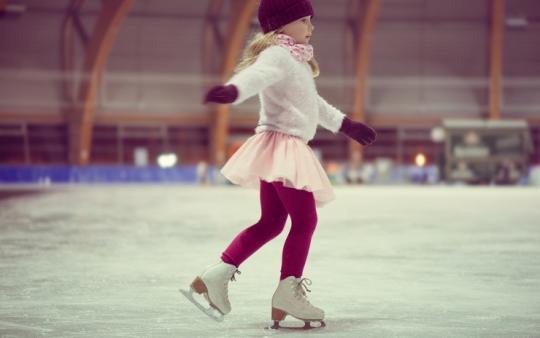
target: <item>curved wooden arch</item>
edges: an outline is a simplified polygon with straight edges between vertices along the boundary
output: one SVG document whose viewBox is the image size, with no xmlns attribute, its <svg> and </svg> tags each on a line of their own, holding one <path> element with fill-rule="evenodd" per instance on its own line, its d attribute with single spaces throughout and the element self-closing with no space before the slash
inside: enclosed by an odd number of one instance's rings
<svg viewBox="0 0 540 338">
<path fill-rule="evenodd" d="M 97 96 L 101 76 L 118 30 L 119 26 L 127 14 L 132 4 L 133 0 L 103 0 L 100 14 L 96 22 L 88 44 L 83 69 L 83 77 L 79 93 L 79 102 L 81 109 L 77 109 L 72 115 L 70 122 L 70 161 L 80 165 L 84 165 L 88 164 L 90 157 L 93 122 Z"/>
<path fill-rule="evenodd" d="M 216 65 L 217 64 L 215 55 L 221 55 L 223 48 L 223 37 L 220 32 L 218 19 L 224 4 L 224 0 L 210 0 L 205 17 L 202 35 L 203 35 L 201 50 L 202 49 L 201 57 L 202 59 L 202 72 L 205 78 L 215 74 L 220 71 Z M 205 83 L 205 90 L 207 85 L 206 83 Z"/>
<path fill-rule="evenodd" d="M 361 32 L 357 35 L 355 59 L 355 71 L 356 79 L 354 93 L 354 101 L 351 118 L 357 121 L 365 121 L 366 117 L 365 108 L 365 100 L 367 89 L 367 82 L 373 34 L 378 17 L 381 5 L 381 0 L 369 0 L 363 19 L 361 27 Z M 353 164 L 358 164 L 362 161 L 363 153 L 363 148 L 356 142 L 351 140 L 349 144 L 349 158 Z"/>
<path fill-rule="evenodd" d="M 358 17 L 360 12 L 360 5 L 359 0 L 349 0 L 346 6 L 345 19 L 345 29 L 344 33 L 345 35 L 344 58 L 344 64 L 347 65 L 347 71 L 352 72 L 355 66 L 354 62 L 351 65 L 351 58 L 354 60 L 354 54 L 356 50 L 356 44 L 358 40 L 358 35 L 361 31 L 359 27 Z"/>
<path fill-rule="evenodd" d="M 75 103 L 76 97 L 76 91 L 77 87 L 75 81 L 75 41 L 76 21 L 84 0 L 72 0 L 67 9 L 61 26 L 60 59 L 63 75 L 63 79 L 62 83 L 63 89 L 63 100 L 72 104 Z"/>
<path fill-rule="evenodd" d="M 504 27 L 505 5 L 505 0 L 491 0 L 491 28 L 489 61 L 490 73 L 489 98 L 489 105 L 490 109 L 489 116 L 490 119 L 501 119 L 502 103 L 502 80 L 503 76 L 502 72 L 503 52 L 503 39 Z"/>
<path fill-rule="evenodd" d="M 258 4 L 256 0 L 232 0 L 231 5 L 231 13 L 235 14 L 230 16 L 227 32 L 227 38 L 225 49 L 225 53 L 222 64 L 221 75 L 222 82 L 226 81 L 232 76 L 236 64 L 240 55 L 242 47 L 244 43 L 246 32 L 250 29 L 250 24 Z M 217 105 L 212 117 L 211 152 L 211 159 L 214 164 L 219 166 L 225 162 L 225 143 L 228 132 L 230 109 L 229 105 Z"/>
</svg>

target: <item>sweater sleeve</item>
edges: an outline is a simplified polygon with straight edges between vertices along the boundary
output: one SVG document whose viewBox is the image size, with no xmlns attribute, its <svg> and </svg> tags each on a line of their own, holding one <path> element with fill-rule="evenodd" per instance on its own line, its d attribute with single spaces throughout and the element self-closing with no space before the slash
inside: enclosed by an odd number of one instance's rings
<svg viewBox="0 0 540 338">
<path fill-rule="evenodd" d="M 327 102 L 325 99 L 318 95 L 319 119 L 319 124 L 325 128 L 333 132 L 334 133 L 338 132 L 345 116 L 345 114 Z"/>
<path fill-rule="evenodd" d="M 233 76 L 227 83 L 227 85 L 233 84 L 237 87 L 239 94 L 237 100 L 233 102 L 234 105 L 239 104 L 268 87 L 276 83 L 285 78 L 291 66 L 289 53 L 284 48 L 277 46 L 272 46 L 260 53 L 256 61 L 251 65 Z"/>
</svg>

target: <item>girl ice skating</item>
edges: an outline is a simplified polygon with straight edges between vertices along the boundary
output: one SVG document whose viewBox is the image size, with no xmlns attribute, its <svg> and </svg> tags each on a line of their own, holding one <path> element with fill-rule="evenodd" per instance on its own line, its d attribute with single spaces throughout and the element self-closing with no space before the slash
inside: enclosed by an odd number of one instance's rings
<svg viewBox="0 0 540 338">
<path fill-rule="evenodd" d="M 307 143 L 314 137 L 318 124 L 335 133 L 339 131 L 364 145 L 370 145 L 376 138 L 375 130 L 362 123 L 353 121 L 318 95 L 314 80 L 319 73 L 319 67 L 313 55 L 313 47 L 308 43 L 314 31 L 312 20 L 314 12 L 309 0 L 262 0 L 259 6 L 258 17 L 262 32 L 250 42 L 234 76 L 224 85 L 215 86 L 206 94 L 205 102 L 225 104 L 238 104 L 258 93 L 261 103 L 259 123 L 255 130 L 255 135 L 248 139 L 220 170 L 230 181 L 238 185 L 260 189 L 261 216 L 259 221 L 238 234 L 222 254 L 220 262 L 210 267 L 195 278 L 185 295 L 201 309 L 218 320 L 231 311 L 228 295 L 228 282 L 234 279 L 240 265 L 263 245 L 281 233 L 289 215 L 291 219 L 291 230 L 286 239 L 282 254 L 281 274 L 277 288 L 272 298 L 272 312 L 273 328 L 279 328 L 279 322 L 289 315 L 305 322 L 308 329 L 311 322 L 319 322 L 324 326 L 324 311 L 307 301 L 306 292 L 312 281 L 302 276 L 317 221 L 317 207 L 329 202 L 334 198 L 333 190 L 325 172 Z M 195 300 L 193 293 L 203 294 L 209 306 L 218 311 L 217 315 Z"/>
</svg>

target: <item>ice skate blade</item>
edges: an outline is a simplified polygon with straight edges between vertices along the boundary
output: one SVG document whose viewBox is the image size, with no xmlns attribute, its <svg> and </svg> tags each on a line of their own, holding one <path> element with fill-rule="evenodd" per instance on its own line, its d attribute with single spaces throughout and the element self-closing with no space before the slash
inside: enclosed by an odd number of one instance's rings
<svg viewBox="0 0 540 338">
<path fill-rule="evenodd" d="M 187 291 L 182 289 L 178 290 L 192 303 L 200 310 L 209 317 L 217 322 L 222 322 L 224 318 L 223 314 L 219 313 L 219 311 L 210 305 L 207 309 L 197 301 L 193 296 L 193 290 L 191 289 Z"/>
<path fill-rule="evenodd" d="M 326 326 L 324 320 L 312 319 L 307 319 L 299 318 L 286 312 L 286 311 L 276 308 L 272 307 L 271 317 L 273 321 L 273 325 L 264 329 L 272 329 L 279 330 L 277 329 L 294 330 L 306 330 L 317 329 L 322 328 Z M 296 319 L 304 322 L 304 327 L 288 326 L 281 326 L 280 322 L 284 320 L 288 315 Z M 319 326 L 312 326 L 311 323 L 319 323 Z"/>
<path fill-rule="evenodd" d="M 302 327 L 284 326 L 280 325 L 280 321 L 274 321 L 273 325 L 265 328 L 266 329 L 271 330 L 269 329 L 278 330 L 311 330 L 324 328 L 326 325 L 324 321 L 305 321 L 304 319 L 304 326 Z M 314 323 L 317 322 L 321 325 L 317 326 L 312 326 L 311 323 Z"/>
</svg>

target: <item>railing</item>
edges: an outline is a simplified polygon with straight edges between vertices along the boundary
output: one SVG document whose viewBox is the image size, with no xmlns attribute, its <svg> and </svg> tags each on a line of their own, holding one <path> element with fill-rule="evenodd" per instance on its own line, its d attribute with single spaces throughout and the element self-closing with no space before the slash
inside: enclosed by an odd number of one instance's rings
<svg viewBox="0 0 540 338">
<path fill-rule="evenodd" d="M 488 78 L 414 77 L 373 77 L 368 80 L 368 90 L 366 96 L 366 108 L 368 115 L 432 116 L 451 117 L 456 115 L 478 117 L 488 112 Z M 149 114 L 175 112 L 205 112 L 209 109 L 201 103 L 205 88 L 212 84 L 220 83 L 218 78 L 189 74 L 118 73 L 105 73 L 102 79 L 97 105 L 97 112 L 111 114 L 118 112 Z M 78 104 L 65 97 L 62 85 L 65 76 L 60 71 L 26 70 L 0 70 L 0 111 L 43 112 L 77 108 Z M 506 78 L 503 83 L 503 116 L 527 116 L 540 114 L 540 78 Z M 344 111 L 349 111 L 352 106 L 355 81 L 350 77 L 322 76 L 317 81 L 319 92 L 331 102 Z M 258 101 L 255 97 L 242 105 L 233 107 L 234 111 L 250 114 L 258 114 Z M 75 83 L 81 82 L 82 76 L 74 74 Z"/>
</svg>

